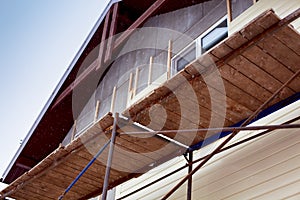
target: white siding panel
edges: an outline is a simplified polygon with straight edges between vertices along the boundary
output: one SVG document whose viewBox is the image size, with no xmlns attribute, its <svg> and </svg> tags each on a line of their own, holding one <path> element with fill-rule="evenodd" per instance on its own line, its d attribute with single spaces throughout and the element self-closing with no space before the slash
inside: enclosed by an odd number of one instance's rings
<svg viewBox="0 0 300 200">
<path fill-rule="evenodd" d="M 296 168 L 288 172 L 276 177 L 272 178 L 267 181 L 260 184 L 254 186 L 244 191 L 237 193 L 236 194 L 232 196 L 226 197 L 223 199 L 231 199 L 235 200 L 243 199 L 246 197 L 250 199 L 251 199 L 256 195 L 262 193 L 263 193 L 269 188 L 275 188 L 284 184 L 284 185 L 294 181 L 299 180 L 300 168 Z M 271 199 L 281 199 L 276 196 L 269 196 L 266 198 Z"/>
<path fill-rule="evenodd" d="M 300 149 L 300 145 L 298 141 L 298 144 L 292 146 L 278 152 L 274 151 L 274 148 L 271 148 L 272 145 L 275 147 L 280 144 L 270 144 L 270 146 L 266 146 L 259 151 L 253 152 L 252 155 L 244 152 L 236 152 L 235 157 L 242 157 L 242 159 L 232 162 L 228 160 L 223 160 L 218 163 L 218 170 L 214 171 L 216 173 L 211 173 L 211 175 L 204 178 L 200 174 L 198 179 L 197 177 L 194 183 L 195 190 L 195 194 L 202 199 L 210 199 L 213 197 L 217 199 L 222 198 L 227 195 L 235 193 L 244 189 L 251 186 L 248 184 L 257 184 L 260 179 L 265 177 L 260 175 L 265 175 L 263 172 L 270 170 L 270 166 L 278 164 L 273 161 L 283 162 L 283 164 L 279 166 L 280 169 L 285 170 L 289 170 L 289 168 L 285 169 L 285 163 L 289 157 L 294 157 L 294 152 Z M 296 162 L 300 163 L 300 158 L 298 155 L 297 160 L 293 159 L 289 162 Z M 273 151 L 273 154 L 266 157 L 263 157 Z M 267 172 L 266 176 L 268 177 L 272 176 L 271 171 L 269 175 Z M 261 170 L 263 174 L 258 174 Z M 202 174 L 202 170 L 198 173 Z M 291 136 L 290 139 L 294 139 Z"/>
<path fill-rule="evenodd" d="M 252 148 L 249 144 L 244 147 L 238 151 L 237 148 L 228 151 L 229 154 L 223 155 L 222 159 L 220 159 L 217 161 L 212 160 L 209 164 L 202 168 L 201 173 L 203 173 L 200 179 L 208 184 L 215 181 L 230 174 L 234 170 L 239 170 L 242 168 L 246 167 L 250 164 L 267 158 L 271 155 L 275 153 L 274 149 L 270 149 L 269 146 L 263 145 L 263 143 L 257 143 L 256 148 Z M 282 139 L 288 138 L 292 139 L 294 137 L 291 135 L 286 135 L 282 134 L 277 138 L 268 141 L 270 146 L 277 146 L 278 150 L 279 151 L 287 147 L 283 145 L 290 145 L 290 142 L 282 143 Z M 225 162 L 226 164 L 226 168 L 222 168 L 222 170 L 219 170 Z M 220 153 L 219 156 L 222 156 Z"/>
<path fill-rule="evenodd" d="M 117 188 L 119 189 L 120 195 L 121 196 L 125 195 L 147 184 L 176 169 L 184 165 L 185 164 L 184 160 L 180 157 L 178 157 L 158 167 L 138 178 L 129 181 Z M 174 187 L 177 182 L 183 177 L 187 174 L 187 169 L 185 169 L 169 177 L 163 181 L 156 184 L 146 189 L 139 193 L 133 195 L 128 199 L 158 199 L 164 195 L 169 190 L 173 187 Z"/>
<path fill-rule="evenodd" d="M 276 197 L 278 199 L 291 199 L 292 197 L 296 198 L 296 196 L 298 196 L 297 199 L 300 199 L 299 193 L 299 189 L 300 181 L 296 181 L 278 188 L 276 188 L 272 191 L 265 193 L 259 196 L 254 197 L 254 200 L 264 200 L 270 198 L 272 195 L 272 197 Z"/>
<path fill-rule="evenodd" d="M 277 15 L 281 18 L 283 18 L 287 16 L 291 13 L 296 10 L 300 7 L 300 0 L 260 0 L 254 5 L 248 9 L 242 14 L 232 21 L 229 25 L 229 34 L 231 34 L 241 29 L 244 25 L 248 23 L 259 15 L 265 11 L 269 9 L 273 9 Z M 294 26 L 299 32 L 300 28 L 300 22 L 298 19 L 296 23 L 292 23 Z"/>
<path fill-rule="evenodd" d="M 300 19 L 295 20 L 293 23 L 291 23 L 294 28 L 299 32 L 300 32 Z"/>
<path fill-rule="evenodd" d="M 287 200 L 299 200 L 300 198 L 300 192 L 297 193 L 285 198 Z M 298 188 L 299 188 L 299 187 L 298 186 Z"/>
<path fill-rule="evenodd" d="M 201 169 L 193 176 L 193 199 L 247 199 L 251 198 L 264 199 L 299 199 L 300 177 L 300 129 L 290 129 L 288 130 L 278 130 L 239 146 L 219 154 L 214 157 Z M 183 166 L 186 162 L 182 157 L 178 157 L 156 168 L 149 173 L 145 174 L 139 178 L 129 181 L 118 188 L 118 198 L 168 173 L 173 170 Z M 127 199 L 159 199 L 164 195 L 183 177 L 187 174 L 187 168 L 180 172 L 132 196 Z M 300 100 L 283 109 L 275 112 L 267 117 L 256 122 L 252 125 L 275 124 L 279 124 L 296 117 L 300 115 Z M 221 139 L 214 144 L 194 153 L 194 158 L 196 159 L 204 155 L 204 152 L 208 153 L 219 143 L 225 139 Z M 186 199 L 186 185 L 185 185 L 172 195 L 170 199 Z M 239 140 L 255 133 L 253 132 L 243 132 L 234 140 Z"/>
</svg>

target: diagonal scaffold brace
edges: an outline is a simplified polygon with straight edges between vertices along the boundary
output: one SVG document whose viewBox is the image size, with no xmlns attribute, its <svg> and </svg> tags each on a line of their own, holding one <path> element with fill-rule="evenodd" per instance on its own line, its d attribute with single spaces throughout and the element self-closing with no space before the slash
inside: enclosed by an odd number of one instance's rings
<svg viewBox="0 0 300 200">
<path fill-rule="evenodd" d="M 106 169 L 104 184 L 103 188 L 102 199 L 105 200 L 106 200 L 108 187 L 109 181 L 110 172 L 112 161 L 112 157 L 114 149 L 115 140 L 117 131 L 117 120 L 120 114 L 116 113 L 115 114 L 114 122 L 113 126 L 111 139 L 108 140 L 105 144 L 97 153 L 93 158 L 78 175 L 68 187 L 61 196 L 59 196 L 58 200 L 62 200 L 64 197 L 71 189 L 81 177 L 89 168 L 96 160 L 102 153 L 107 147 L 110 144 L 109 154 L 108 157 Z"/>
<path fill-rule="evenodd" d="M 231 135 L 222 143 L 210 154 L 198 165 L 186 176 L 176 185 L 162 198 L 162 200 L 166 200 L 168 198 L 182 185 L 192 176 L 213 157 L 220 151 L 221 151 L 224 146 L 229 142 L 241 131 L 237 130 L 236 130 L 231 133 Z M 290 77 L 290 79 L 283 84 L 278 90 L 274 92 L 272 96 L 271 96 L 250 116 L 247 119 L 247 120 L 242 123 L 241 127 L 248 125 L 267 105 L 286 87 L 296 78 L 300 75 L 300 70 L 298 70 L 294 75 Z"/>
<path fill-rule="evenodd" d="M 75 184 L 88 169 L 102 153 L 110 143 L 111 142 L 111 138 L 110 140 L 108 140 L 105 144 L 97 153 L 93 158 L 85 167 L 78 175 L 68 187 L 61 196 L 59 196 L 58 200 L 62 200 L 64 197 L 71 189 Z"/>
</svg>

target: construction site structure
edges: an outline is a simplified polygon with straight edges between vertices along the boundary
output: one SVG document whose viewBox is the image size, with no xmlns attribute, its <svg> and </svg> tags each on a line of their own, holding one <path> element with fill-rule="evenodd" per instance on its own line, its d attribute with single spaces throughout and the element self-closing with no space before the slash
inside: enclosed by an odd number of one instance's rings
<svg viewBox="0 0 300 200">
<path fill-rule="evenodd" d="M 146 0 L 111 0 L 50 98 L 3 175 L 3 182 L 9 185 L 0 192 L 0 199 L 12 198 L 17 199 L 166 199 L 300 199 L 300 137 L 299 133 L 300 125 L 300 0 L 276 0 Z"/>
</svg>

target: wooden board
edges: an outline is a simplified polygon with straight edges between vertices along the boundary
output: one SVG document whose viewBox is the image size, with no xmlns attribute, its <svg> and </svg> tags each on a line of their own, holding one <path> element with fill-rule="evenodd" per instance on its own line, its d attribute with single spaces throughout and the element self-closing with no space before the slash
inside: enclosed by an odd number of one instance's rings
<svg viewBox="0 0 300 200">
<path fill-rule="evenodd" d="M 244 56 L 253 63 L 263 69 L 270 75 L 277 79 L 281 84 L 287 81 L 293 74 L 294 73 L 280 62 L 268 54 L 259 47 L 257 46 L 253 46 L 243 53 L 243 57 Z M 288 86 L 294 91 L 292 92 L 299 91 L 300 87 L 300 85 L 295 82 L 293 82 Z"/>
</svg>

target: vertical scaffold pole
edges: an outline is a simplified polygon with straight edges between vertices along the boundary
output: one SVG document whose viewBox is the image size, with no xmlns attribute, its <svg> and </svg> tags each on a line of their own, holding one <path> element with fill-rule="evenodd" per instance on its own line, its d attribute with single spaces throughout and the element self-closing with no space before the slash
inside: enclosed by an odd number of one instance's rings
<svg viewBox="0 0 300 200">
<path fill-rule="evenodd" d="M 192 198 L 192 176 L 188 179 L 187 192 L 187 200 L 191 200 Z M 193 168 L 193 153 L 192 151 L 187 154 L 189 155 L 188 162 L 189 166 L 188 167 L 188 174 L 190 174 L 192 172 Z"/>
<path fill-rule="evenodd" d="M 110 143 L 110 147 L 107 162 L 105 176 L 103 188 L 102 195 L 102 200 L 106 200 L 107 196 L 108 187 L 109 185 L 109 181 L 111 166 L 113 157 L 114 147 L 117 130 L 117 121 L 118 123 L 119 114 L 117 113 L 115 113 L 114 121 L 113 126 L 111 139 Z"/>
</svg>

